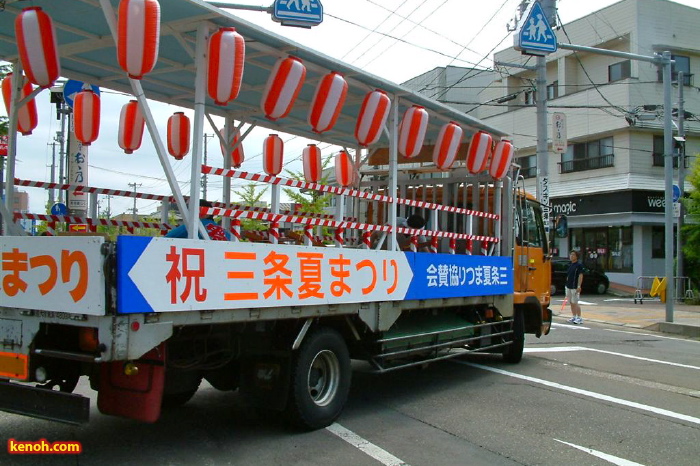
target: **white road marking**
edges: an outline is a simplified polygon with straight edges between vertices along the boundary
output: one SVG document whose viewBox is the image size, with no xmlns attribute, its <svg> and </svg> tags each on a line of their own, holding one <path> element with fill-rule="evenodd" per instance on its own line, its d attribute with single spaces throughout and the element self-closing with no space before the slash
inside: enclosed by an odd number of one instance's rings
<svg viewBox="0 0 700 466">
<path fill-rule="evenodd" d="M 582 451 L 616 465 L 621 466 L 644 466 L 640 463 L 638 463 L 598 451 L 585 447 L 566 442 L 555 438 L 554 440 L 561 443 L 565 444 Z"/>
<path fill-rule="evenodd" d="M 327 430 L 374 459 L 387 466 L 408 466 L 408 464 L 400 459 L 392 455 L 388 452 L 377 446 L 337 423 L 335 423 L 325 428 Z"/>
<path fill-rule="evenodd" d="M 530 353 L 543 352 L 562 352 L 585 351 L 595 352 L 644 361 L 667 365 L 689 369 L 700 370 L 700 367 L 667 361 L 641 357 L 627 354 L 584 347 L 573 346 L 571 347 L 558 347 L 536 348 L 525 348 L 524 352 Z"/>
<path fill-rule="evenodd" d="M 578 303 L 582 305 L 598 306 L 598 303 L 585 301 L 579 299 Z M 564 303 L 565 300 L 559 299 L 557 300 L 554 301 L 561 303 Z"/>
<path fill-rule="evenodd" d="M 590 330 L 590 328 L 588 327 L 583 326 L 580 324 L 570 324 L 552 323 L 551 326 L 554 327 L 558 327 L 574 329 L 581 330 Z"/>
<path fill-rule="evenodd" d="M 695 417 L 676 412 L 610 396 L 553 382 L 483 365 L 465 361 L 455 361 L 456 363 L 515 378 L 565 391 L 574 393 L 592 398 L 649 412 L 676 419 L 681 420 L 700 425 L 700 418 Z"/>
<path fill-rule="evenodd" d="M 649 336 L 657 338 L 668 339 L 678 341 L 697 343 L 700 343 L 700 340 L 693 340 L 681 338 L 671 337 L 654 334 L 642 333 L 638 332 L 626 331 L 611 329 L 604 329 L 604 330 L 613 332 L 630 334 L 634 335 L 638 335 Z"/>
</svg>

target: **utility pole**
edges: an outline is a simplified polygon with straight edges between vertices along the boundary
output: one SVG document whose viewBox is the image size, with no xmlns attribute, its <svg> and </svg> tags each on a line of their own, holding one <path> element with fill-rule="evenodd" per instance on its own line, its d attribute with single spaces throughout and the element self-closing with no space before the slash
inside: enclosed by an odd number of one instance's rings
<svg viewBox="0 0 700 466">
<path fill-rule="evenodd" d="M 51 183 L 55 183 L 55 179 L 56 157 L 56 147 L 57 143 L 55 138 L 54 141 L 46 145 L 52 146 L 52 161 L 51 166 L 50 177 Z M 48 195 L 49 193 L 49 202 L 50 206 L 53 206 L 55 200 L 55 196 L 54 189 L 50 189 Z"/>
<path fill-rule="evenodd" d="M 138 220 L 136 216 L 137 214 L 137 210 L 136 203 L 137 199 L 138 198 L 134 197 L 133 204 L 132 215 L 133 221 L 137 221 Z M 137 187 L 143 186 L 142 185 L 142 183 L 138 183 L 134 182 L 135 183 L 128 183 L 129 186 L 133 188 L 133 191 L 136 191 Z"/>
<path fill-rule="evenodd" d="M 111 201 L 112 195 L 107 195 L 107 206 L 106 215 L 107 219 L 111 219 Z"/>
<path fill-rule="evenodd" d="M 677 222 L 677 234 L 676 239 L 677 243 L 677 267 L 676 276 L 680 277 L 684 276 L 684 256 L 682 248 L 682 237 L 681 232 L 683 225 L 683 216 L 684 212 L 682 200 L 684 194 L 685 172 L 685 142 L 684 119 L 684 98 L 683 94 L 684 88 L 684 72 L 679 70 L 677 79 L 678 83 L 678 114 L 677 118 L 678 130 L 678 138 L 677 142 L 678 150 L 678 185 L 680 189 L 679 208 L 679 216 Z"/>
<path fill-rule="evenodd" d="M 537 74 L 536 79 L 536 111 L 537 133 L 537 198 L 543 207 L 543 218 L 546 231 L 549 232 L 550 224 L 549 176 L 548 164 L 549 160 L 548 137 L 547 85 L 546 64 L 546 56 L 538 56 L 536 63 Z M 550 25 L 554 27 L 556 23 L 556 0 L 541 0 L 542 9 Z"/>
<path fill-rule="evenodd" d="M 216 136 L 213 134 L 206 134 L 206 133 L 202 135 L 204 139 L 203 156 L 203 164 L 207 166 L 208 160 L 207 154 L 208 140 L 209 138 L 213 138 Z M 201 179 L 202 189 L 202 199 L 207 199 L 207 174 L 203 174 Z"/>
</svg>

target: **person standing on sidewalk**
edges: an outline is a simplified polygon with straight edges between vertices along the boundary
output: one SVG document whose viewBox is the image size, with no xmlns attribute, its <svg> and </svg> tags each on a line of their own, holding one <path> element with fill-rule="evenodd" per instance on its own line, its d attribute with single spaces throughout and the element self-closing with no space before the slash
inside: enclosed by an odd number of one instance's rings
<svg viewBox="0 0 700 466">
<path fill-rule="evenodd" d="M 576 324 L 582 324 L 581 311 L 579 300 L 583 278 L 583 266 L 579 260 L 579 256 L 577 251 L 572 250 L 569 255 L 571 262 L 567 270 L 566 293 L 566 297 L 571 305 L 572 317 L 569 322 Z"/>
</svg>

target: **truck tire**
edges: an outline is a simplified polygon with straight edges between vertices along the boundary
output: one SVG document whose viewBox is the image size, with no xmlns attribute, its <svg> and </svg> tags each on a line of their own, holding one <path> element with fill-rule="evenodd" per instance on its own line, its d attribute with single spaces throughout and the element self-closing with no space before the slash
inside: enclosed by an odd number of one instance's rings
<svg viewBox="0 0 700 466">
<path fill-rule="evenodd" d="M 339 416 L 346 402 L 350 388 L 351 370 L 349 353 L 344 340 L 338 332 L 329 328 L 320 328 L 307 335 L 300 348 L 294 356 L 291 375 L 290 393 L 286 411 L 288 419 L 294 426 L 304 429 L 312 430 L 328 426 Z"/>
<path fill-rule="evenodd" d="M 519 363 L 522 358 L 524 346 L 524 341 L 525 337 L 524 332 L 524 319 L 522 311 L 515 311 L 513 318 L 513 329 L 512 344 L 506 346 L 502 353 L 503 360 L 508 363 Z"/>
<path fill-rule="evenodd" d="M 195 379 L 191 386 L 182 391 L 171 393 L 163 393 L 161 406 L 166 409 L 179 407 L 189 402 L 196 393 L 201 383 L 202 377 L 200 376 Z"/>
</svg>

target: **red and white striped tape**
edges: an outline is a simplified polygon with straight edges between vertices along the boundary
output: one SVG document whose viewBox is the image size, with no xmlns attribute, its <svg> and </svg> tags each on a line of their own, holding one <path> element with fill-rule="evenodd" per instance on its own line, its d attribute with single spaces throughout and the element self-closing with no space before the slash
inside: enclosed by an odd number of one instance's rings
<svg viewBox="0 0 700 466">
<path fill-rule="evenodd" d="M 236 218 L 246 218 L 264 221 L 305 224 L 311 226 L 323 226 L 325 227 L 384 232 L 390 232 L 393 228 L 389 225 L 379 225 L 354 222 L 339 221 L 331 219 L 319 219 L 290 215 L 275 214 L 264 212 L 241 211 L 230 209 L 225 209 L 213 207 L 209 208 L 204 207 L 199 210 L 204 214 Z M 441 238 L 469 239 L 479 241 L 499 242 L 500 238 L 485 236 L 478 236 L 469 234 L 429 230 L 425 230 L 402 227 L 397 227 L 396 232 L 408 235 L 422 235 Z"/>
<path fill-rule="evenodd" d="M 203 165 L 202 168 L 202 173 L 223 176 L 251 181 L 282 185 L 288 187 L 309 189 L 321 192 L 325 192 L 335 194 L 340 194 L 361 199 L 393 203 L 394 201 L 392 197 L 346 188 L 342 188 L 314 183 L 309 183 L 302 181 L 283 178 L 228 169 L 219 168 Z M 396 198 L 396 204 L 405 205 L 433 210 L 437 210 L 452 213 L 456 213 L 491 219 L 500 219 L 499 215 L 495 214 L 428 202 L 401 198 Z"/>
<path fill-rule="evenodd" d="M 75 224 L 80 223 L 91 225 L 112 226 L 123 226 L 129 228 L 151 228 L 165 230 L 173 228 L 171 225 L 163 223 L 130 221 L 126 221 L 98 218 L 85 218 L 74 216 L 66 216 L 39 214 L 14 212 L 14 216 L 15 220 L 19 219 L 30 220 L 36 220 L 50 222 L 66 222 Z"/>
</svg>

